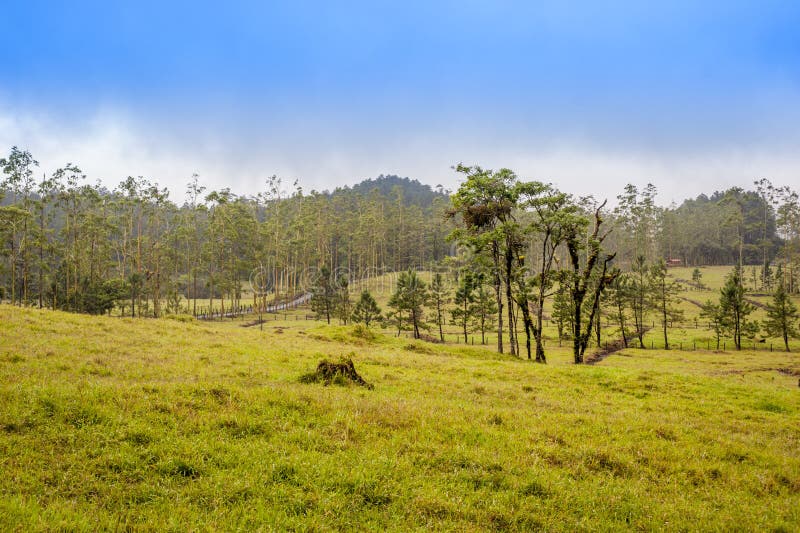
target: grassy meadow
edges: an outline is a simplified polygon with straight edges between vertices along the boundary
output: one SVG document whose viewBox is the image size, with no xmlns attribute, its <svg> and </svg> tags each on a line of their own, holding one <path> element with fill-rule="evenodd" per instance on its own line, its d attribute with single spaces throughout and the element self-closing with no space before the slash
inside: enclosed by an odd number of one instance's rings
<svg viewBox="0 0 800 533">
<path fill-rule="evenodd" d="M 752 530 L 797 531 L 800 527 L 800 358 L 797 353 L 624 350 L 593 366 L 572 366 L 568 349 L 550 348 L 548 365 L 537 365 L 477 346 L 431 344 L 379 332 L 303 320 L 299 315 L 282 315 L 259 327 L 243 328 L 241 319 L 213 322 L 97 317 L 0 306 L 0 524 L 7 530 L 300 530 L 304 531 L 373 530 L 531 531 L 622 530 Z M 373 389 L 299 382 L 322 359 L 349 356 Z"/>
</svg>

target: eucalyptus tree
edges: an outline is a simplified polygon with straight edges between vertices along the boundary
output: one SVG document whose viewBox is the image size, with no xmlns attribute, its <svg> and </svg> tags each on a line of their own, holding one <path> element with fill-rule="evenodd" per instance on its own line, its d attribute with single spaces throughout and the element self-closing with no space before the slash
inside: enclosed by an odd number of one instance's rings
<svg viewBox="0 0 800 533">
<path fill-rule="evenodd" d="M 636 256 L 644 255 L 646 260 L 651 261 L 655 256 L 661 211 L 655 203 L 657 188 L 649 182 L 642 190 L 631 184 L 627 184 L 624 189 L 624 193 L 618 196 L 618 205 L 614 210 L 616 221 L 623 231 L 618 233 L 621 240 L 617 248 L 622 252 L 621 258 L 628 262 L 633 261 Z"/>
<path fill-rule="evenodd" d="M 187 186 L 186 194 L 187 198 L 180 228 L 181 235 L 183 240 L 186 265 L 190 279 L 192 306 L 192 314 L 197 316 L 198 282 L 198 277 L 200 272 L 202 259 L 201 250 L 201 245 L 205 230 L 207 219 L 207 210 L 202 195 L 207 188 L 199 184 L 199 175 L 195 173 Z"/>
<path fill-rule="evenodd" d="M 800 196 L 798 192 L 788 187 L 784 187 L 779 190 L 780 204 L 777 209 L 776 223 L 779 233 L 783 240 L 783 259 L 785 266 L 783 273 L 786 277 L 785 286 L 790 295 L 799 291 L 800 286 L 796 281 L 798 269 L 798 250 L 800 250 Z"/>
<path fill-rule="evenodd" d="M 82 184 L 86 177 L 79 168 L 71 164 L 67 164 L 66 166 L 55 171 L 54 178 L 62 183 L 58 198 L 57 204 L 62 211 L 64 220 L 60 235 L 64 285 L 64 298 L 63 305 L 72 309 L 77 309 L 78 305 L 77 299 L 79 279 L 82 273 L 81 264 L 82 221 L 85 211 L 85 199 L 89 194 L 88 185 Z"/>
<path fill-rule="evenodd" d="M 214 313 L 214 300 L 219 288 L 223 296 L 222 305 L 222 311 L 224 315 L 224 299 L 225 283 L 224 274 L 226 259 L 226 244 L 225 239 L 226 229 L 230 222 L 225 211 L 222 207 L 231 201 L 233 196 L 228 188 L 217 191 L 212 191 L 205 198 L 205 202 L 210 204 L 209 212 L 207 237 L 203 246 L 203 256 L 208 276 L 209 308 L 212 314 Z"/>
<path fill-rule="evenodd" d="M 146 236 L 146 259 L 147 263 L 146 278 L 149 282 L 149 290 L 153 305 L 153 317 L 158 318 L 161 314 L 161 306 L 164 286 L 169 281 L 164 274 L 171 272 L 166 262 L 170 254 L 167 245 L 174 212 L 174 206 L 169 200 L 167 188 L 161 188 L 156 184 L 151 184 L 145 191 L 144 207 L 147 219 Z"/>
<path fill-rule="evenodd" d="M 118 219 L 118 237 L 113 243 L 119 277 L 127 279 L 131 292 L 131 316 L 141 316 L 143 311 L 142 297 L 146 295 L 147 274 L 142 252 L 145 241 L 147 190 L 152 186 L 150 182 L 142 176 L 136 177 L 128 176 L 115 188 L 115 208 Z"/>
<path fill-rule="evenodd" d="M 688 221 L 681 217 L 676 204 L 672 202 L 669 207 L 659 210 L 659 231 L 656 237 L 656 243 L 658 247 L 657 254 L 669 258 L 681 258 L 686 261 L 686 252 L 688 235 L 691 231 L 688 225 Z"/>
<path fill-rule="evenodd" d="M 54 285 L 50 280 L 46 283 L 45 276 L 50 276 L 55 268 L 53 258 L 55 254 L 56 244 L 53 238 L 54 231 L 53 224 L 56 215 L 53 203 L 57 201 L 61 188 L 59 177 L 52 175 L 49 179 L 44 175 L 37 187 L 36 217 L 38 221 L 38 231 L 36 237 L 36 241 L 38 248 L 38 304 L 40 308 L 44 307 L 47 287 L 51 287 L 52 297 L 52 309 L 56 308 L 56 293 Z"/>
<path fill-rule="evenodd" d="M 213 204 L 210 210 L 208 222 L 208 232 L 209 238 L 206 243 L 205 250 L 211 288 L 211 298 L 214 299 L 214 289 L 219 290 L 223 316 L 225 313 L 225 297 L 229 297 L 231 306 L 239 306 L 242 292 L 242 276 L 251 269 L 256 260 L 255 255 L 258 225 L 252 205 L 243 198 L 236 197 L 227 188 L 207 194 L 206 201 Z"/>
<path fill-rule="evenodd" d="M 14 218 L 21 224 L 12 226 L 10 236 L 12 281 L 11 286 L 11 299 L 13 304 L 16 294 L 16 277 L 17 261 L 21 261 L 22 286 L 19 303 L 28 303 L 28 290 L 30 261 L 30 253 L 32 246 L 32 241 L 30 233 L 32 213 L 31 196 L 35 188 L 34 170 L 39 164 L 27 150 L 21 150 L 14 146 L 7 158 L 0 158 L 0 167 L 6 176 L 0 183 L 0 188 L 10 191 L 12 195 L 11 203 L 15 205 L 24 212 L 25 216 Z"/>
<path fill-rule="evenodd" d="M 592 233 L 586 234 L 589 222 L 586 217 L 575 217 L 566 231 L 565 240 L 569 256 L 570 265 L 569 284 L 571 289 L 573 322 L 572 329 L 574 363 L 579 364 L 584 362 L 584 356 L 592 331 L 599 305 L 600 296 L 608 285 L 619 275 L 619 271 L 610 265 L 617 254 L 603 251 L 602 244 L 609 234 L 609 231 L 601 231 L 603 220 L 601 213 L 606 203 L 605 201 L 594 210 L 594 225 Z M 584 306 L 587 295 L 590 299 L 584 310 Z"/>
<path fill-rule="evenodd" d="M 765 177 L 755 181 L 756 190 L 762 202 L 763 218 L 761 221 L 762 233 L 760 245 L 762 249 L 762 283 L 766 290 L 771 290 L 770 261 L 771 251 L 773 244 L 769 238 L 770 230 L 770 224 L 773 225 L 773 233 L 775 220 L 774 213 L 774 207 L 778 200 L 779 190 Z"/>
<path fill-rule="evenodd" d="M 266 189 L 257 195 L 256 201 L 264 206 L 264 220 L 259 231 L 265 247 L 261 250 L 265 264 L 270 265 L 276 299 L 280 297 L 283 288 L 282 273 L 286 266 L 285 256 L 287 253 L 285 249 L 286 237 L 286 220 L 284 214 L 288 206 L 284 199 L 287 194 L 283 187 L 283 182 L 281 178 L 274 174 L 266 179 Z"/>
<path fill-rule="evenodd" d="M 582 214 L 570 196 L 555 189 L 552 185 L 539 182 L 530 182 L 517 185 L 520 209 L 533 212 L 533 219 L 526 229 L 526 233 L 534 235 L 534 245 L 538 245 L 538 259 L 531 282 L 534 294 L 533 304 L 537 321 L 530 325 L 536 344 L 536 362 L 546 362 L 543 338 L 543 312 L 546 299 L 551 296 L 555 280 L 554 271 L 555 261 L 558 249 L 565 241 L 569 230 L 577 225 Z M 527 321 L 527 297 L 523 303 L 523 312 Z M 520 286 L 520 294 L 526 294 L 526 286 Z M 528 346 L 528 358 L 530 359 L 530 346 Z"/>
<path fill-rule="evenodd" d="M 451 198 L 452 207 L 447 214 L 450 218 L 460 217 L 463 226 L 454 230 L 450 237 L 490 257 L 492 279 L 497 307 L 497 332 L 498 352 L 503 354 L 503 282 L 506 282 L 506 295 L 509 319 L 510 349 L 512 354 L 516 353 L 512 299 L 511 296 L 512 270 L 514 266 L 514 249 L 508 246 L 514 237 L 513 231 L 515 222 L 512 214 L 517 202 L 517 195 L 514 187 L 517 179 L 514 173 L 506 168 L 496 171 L 486 170 L 478 166 L 466 166 L 459 164 L 455 170 L 465 175 L 466 179 Z"/>
<path fill-rule="evenodd" d="M 111 256 L 110 243 L 110 235 L 113 229 L 108 212 L 108 192 L 98 184 L 94 186 L 85 185 L 81 190 L 83 198 L 83 212 L 79 220 L 79 231 L 82 236 L 79 256 L 83 258 L 83 276 L 87 278 L 89 284 L 93 289 L 100 286 L 106 277 Z"/>
<path fill-rule="evenodd" d="M 230 271 L 232 280 L 231 284 L 233 291 L 231 296 L 235 306 L 240 307 L 243 289 L 242 279 L 246 279 L 255 263 L 259 246 L 258 237 L 258 224 L 253 205 L 240 196 L 234 203 L 229 206 L 232 211 L 231 242 Z"/>
<path fill-rule="evenodd" d="M 0 206 L 0 235 L 9 245 L 8 251 L 4 251 L 2 255 L 7 255 L 9 259 L 8 269 L 10 273 L 10 290 L 9 294 L 12 305 L 16 299 L 16 289 L 17 281 L 16 276 L 18 253 L 19 248 L 15 246 L 17 230 L 22 226 L 24 220 L 31 215 L 15 205 L 8 206 Z"/>
</svg>

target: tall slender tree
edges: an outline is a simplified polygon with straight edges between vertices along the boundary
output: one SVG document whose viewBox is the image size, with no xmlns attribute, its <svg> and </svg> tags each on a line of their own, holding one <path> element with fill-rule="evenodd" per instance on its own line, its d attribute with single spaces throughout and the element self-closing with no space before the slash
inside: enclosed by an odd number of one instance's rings
<svg viewBox="0 0 800 533">
<path fill-rule="evenodd" d="M 27 150 L 20 150 L 14 145 L 8 157 L 0 159 L 0 168 L 6 176 L 0 184 L 0 188 L 10 191 L 12 195 L 12 203 L 24 212 L 24 216 L 15 218 L 20 223 L 14 225 L 10 233 L 11 257 L 10 271 L 12 276 L 11 298 L 12 304 L 19 293 L 19 304 L 28 303 L 28 290 L 31 247 L 32 249 L 31 226 L 32 210 L 31 195 L 35 186 L 34 175 L 34 167 L 38 167 L 38 163 Z M 21 291 L 17 293 L 17 280 L 16 273 L 18 259 L 21 263 L 22 285 Z"/>
<path fill-rule="evenodd" d="M 514 188 L 516 181 L 514 173 L 507 169 L 496 171 L 486 170 L 478 166 L 466 166 L 458 164 L 456 171 L 465 175 L 466 179 L 452 197 L 452 208 L 447 212 L 450 218 L 460 217 L 463 226 L 452 233 L 450 237 L 490 257 L 492 281 L 497 305 L 497 347 L 499 354 L 504 352 L 503 337 L 504 332 L 503 321 L 503 281 L 507 284 L 512 283 L 514 277 L 510 275 L 514 264 L 514 252 L 506 246 L 513 237 L 513 222 L 512 211 L 516 205 L 516 196 Z M 516 352 L 513 330 L 513 310 L 509 309 L 509 344 L 512 354 Z M 506 294 L 508 301 L 510 292 L 507 286 Z"/>
<path fill-rule="evenodd" d="M 636 335 L 639 341 L 639 347 L 644 349 L 646 347 L 644 343 L 644 336 L 647 330 L 646 322 L 648 318 L 648 313 L 652 305 L 650 297 L 649 284 L 649 269 L 644 255 L 638 255 L 632 265 L 632 270 L 630 278 L 630 302 Z"/>
<path fill-rule="evenodd" d="M 459 277 L 459 283 L 455 291 L 454 300 L 455 307 L 451 309 L 451 324 L 459 326 L 466 344 L 468 341 L 468 328 L 472 320 L 474 308 L 473 303 L 475 300 L 475 283 L 473 275 L 470 271 L 465 271 Z"/>
<path fill-rule="evenodd" d="M 434 314 L 434 320 L 437 327 L 441 342 L 444 342 L 443 324 L 445 317 L 445 308 L 449 301 L 449 291 L 445 284 L 441 272 L 435 272 L 430 286 L 429 297 L 429 303 Z"/>
<path fill-rule="evenodd" d="M 533 234 L 538 245 L 538 260 L 532 277 L 533 303 L 536 320 L 531 326 L 536 344 L 536 362 L 546 362 L 543 338 L 544 325 L 543 314 L 546 299 L 551 296 L 555 280 L 554 269 L 557 251 L 566 239 L 569 231 L 579 223 L 580 213 L 570 196 L 555 189 L 552 185 L 539 182 L 531 182 L 518 185 L 521 208 L 532 211 L 533 218 L 527 229 L 528 235 Z M 528 309 L 526 301 L 522 309 Z M 530 359 L 530 348 L 527 355 Z"/>
<path fill-rule="evenodd" d="M 675 282 L 669 279 L 667 273 L 667 267 L 664 260 L 660 259 L 651 267 L 650 276 L 650 284 L 654 305 L 657 309 L 661 319 L 664 342 L 665 349 L 669 350 L 668 327 L 670 322 L 682 319 L 683 315 L 683 311 L 675 305 L 680 291 L 680 286 Z"/>
<path fill-rule="evenodd" d="M 571 272 L 570 284 L 571 288 L 573 319 L 573 355 L 575 364 L 584 363 L 584 356 L 596 317 L 600 296 L 605 289 L 619 273 L 610 266 L 616 254 L 602 251 L 602 243 L 610 233 L 601 231 L 603 220 L 601 213 L 606 201 L 594 210 L 594 229 L 587 237 L 584 233 L 589 221 L 584 218 L 576 218 L 566 232 L 566 242 L 570 260 Z M 581 252 L 585 248 L 586 262 L 581 262 Z M 586 301 L 587 295 L 591 299 Z M 585 300 L 587 304 L 584 310 Z"/>
<path fill-rule="evenodd" d="M 777 277 L 777 286 L 772 301 L 767 307 L 767 319 L 764 324 L 765 329 L 768 335 L 782 337 L 786 351 L 790 352 L 789 339 L 798 336 L 798 331 L 797 324 L 800 317 L 797 306 L 792 301 L 785 287 L 782 274 L 779 268 L 779 274 Z"/>
</svg>

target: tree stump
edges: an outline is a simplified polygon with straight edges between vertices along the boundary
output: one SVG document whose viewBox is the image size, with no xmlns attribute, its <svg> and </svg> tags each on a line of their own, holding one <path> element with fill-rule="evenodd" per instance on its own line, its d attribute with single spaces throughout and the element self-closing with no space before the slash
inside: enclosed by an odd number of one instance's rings
<svg viewBox="0 0 800 533">
<path fill-rule="evenodd" d="M 343 359 L 339 362 L 331 362 L 327 360 L 322 360 L 318 365 L 315 372 L 301 376 L 301 382 L 306 383 L 322 383 L 326 385 L 334 384 L 345 385 L 350 383 L 365 387 L 371 390 L 373 386 L 365 381 L 357 372 L 351 358 Z"/>
</svg>

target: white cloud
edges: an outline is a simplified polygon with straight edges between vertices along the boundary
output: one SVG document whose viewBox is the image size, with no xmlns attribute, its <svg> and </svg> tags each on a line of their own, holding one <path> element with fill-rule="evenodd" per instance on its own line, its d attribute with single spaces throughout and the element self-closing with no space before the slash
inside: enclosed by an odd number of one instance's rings
<svg viewBox="0 0 800 533">
<path fill-rule="evenodd" d="M 475 134 L 461 136 L 455 131 L 432 131 L 416 136 L 402 132 L 369 133 L 328 124 L 318 130 L 308 124 L 298 127 L 274 125 L 259 132 L 201 126 L 171 125 L 166 121 L 149 121 L 117 110 L 103 109 L 80 121 L 68 121 L 44 114 L 24 113 L 0 108 L 0 150 L 4 153 L 13 145 L 30 150 L 47 173 L 71 161 L 81 167 L 92 181 L 99 179 L 111 189 L 127 175 L 143 175 L 169 188 L 175 201 L 180 201 L 191 174 L 197 171 L 208 188 L 229 187 L 238 194 L 254 194 L 263 189 L 264 178 L 277 173 L 287 185 L 297 178 L 304 189 L 328 189 L 387 172 L 453 188 L 457 187 L 459 176 L 449 168 L 455 163 L 478 164 L 488 168 L 510 167 L 523 177 L 551 181 L 568 192 L 614 199 L 626 182 L 642 185 L 650 181 L 658 187 L 662 204 L 733 186 L 749 187 L 756 178 L 767 177 L 777 184 L 797 185 L 800 154 L 781 148 L 716 148 L 707 154 L 654 151 L 610 149 L 586 141 L 482 138 Z"/>
</svg>

